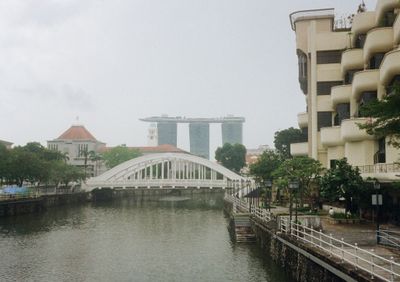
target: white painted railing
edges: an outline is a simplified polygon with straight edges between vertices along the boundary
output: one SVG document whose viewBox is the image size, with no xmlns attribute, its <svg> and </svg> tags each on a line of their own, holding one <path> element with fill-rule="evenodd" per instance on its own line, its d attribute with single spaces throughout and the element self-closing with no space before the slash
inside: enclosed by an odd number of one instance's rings
<svg viewBox="0 0 400 282">
<path fill-rule="evenodd" d="M 270 212 L 265 209 L 259 207 L 253 206 L 255 205 L 251 206 L 248 202 L 244 200 L 228 194 L 225 194 L 225 200 L 232 202 L 234 206 L 234 211 L 237 212 L 241 212 L 250 213 L 257 218 L 263 221 L 268 222 L 272 219 L 271 212 Z"/>
<path fill-rule="evenodd" d="M 345 242 L 343 238 L 340 240 L 333 237 L 332 234 L 327 235 L 320 230 L 316 230 L 294 222 L 289 225 L 289 220 L 286 218 L 281 218 L 280 227 L 281 232 L 290 234 L 297 239 L 307 243 L 315 247 L 323 250 L 327 252 L 329 256 L 339 258 L 342 262 L 346 262 L 352 265 L 357 269 L 361 269 L 369 273 L 372 279 L 376 277 L 386 281 L 394 281 L 400 278 L 400 263 L 394 262 L 393 257 L 389 259 L 385 258 L 374 253 L 374 250 L 369 251 L 362 249 L 356 244 L 353 245 Z"/>
<path fill-rule="evenodd" d="M 396 248 L 400 249 L 400 232 L 396 231 L 381 229 L 379 229 L 379 234 L 380 244 L 385 245 L 391 246 Z"/>
</svg>

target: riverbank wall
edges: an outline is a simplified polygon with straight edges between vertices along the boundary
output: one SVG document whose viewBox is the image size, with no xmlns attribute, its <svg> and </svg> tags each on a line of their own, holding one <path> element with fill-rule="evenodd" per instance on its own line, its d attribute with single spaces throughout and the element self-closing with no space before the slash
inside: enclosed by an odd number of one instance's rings
<svg viewBox="0 0 400 282">
<path fill-rule="evenodd" d="M 36 197 L 29 198 L 9 199 L 0 201 L 0 217 L 12 216 L 24 214 L 34 213 L 44 211 L 48 209 L 53 207 L 69 205 L 85 203 L 88 201 L 88 193 L 84 192 L 79 193 L 61 194 L 44 195 Z"/>
<path fill-rule="evenodd" d="M 277 265 L 286 270 L 286 272 L 294 281 L 305 282 L 318 282 L 327 281 L 331 282 L 348 281 L 363 281 L 361 282 L 371 281 L 371 276 L 361 270 L 357 270 L 353 267 L 347 264 L 328 256 L 316 249 L 306 245 L 286 234 L 278 232 L 276 221 L 272 221 L 267 224 L 252 217 L 250 220 L 253 232 L 257 243 L 263 250 Z M 224 207 L 227 214 L 232 215 L 233 204 L 225 200 Z M 382 280 L 375 278 L 374 282 Z"/>
<path fill-rule="evenodd" d="M 149 189 L 145 188 L 131 189 L 112 189 L 99 189 L 91 191 L 91 198 L 93 202 L 102 201 L 119 200 L 128 199 L 136 201 L 157 201 L 170 198 L 193 198 L 194 196 L 201 195 L 205 196 L 208 195 L 214 195 L 219 194 L 222 202 L 223 198 L 224 190 L 220 189 L 210 189 L 206 188 L 202 189 L 193 188 L 181 189 L 177 188 Z"/>
</svg>

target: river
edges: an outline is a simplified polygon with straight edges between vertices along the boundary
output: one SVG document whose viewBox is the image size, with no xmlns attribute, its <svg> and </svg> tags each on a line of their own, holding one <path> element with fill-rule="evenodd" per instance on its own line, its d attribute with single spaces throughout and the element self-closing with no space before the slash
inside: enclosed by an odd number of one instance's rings
<svg viewBox="0 0 400 282">
<path fill-rule="evenodd" d="M 85 205 L 53 208 L 43 213 L 24 215 L 0 219 L 0 281 L 268 281 L 274 282 L 291 281 L 285 275 L 284 271 L 272 263 L 256 244 L 236 244 L 231 240 L 228 230 L 228 221 L 223 212 L 221 195 L 203 196 L 199 195 L 185 201 L 178 197 L 172 197 L 156 202 L 136 202 L 131 199 L 104 203 L 92 203 Z"/>
</svg>

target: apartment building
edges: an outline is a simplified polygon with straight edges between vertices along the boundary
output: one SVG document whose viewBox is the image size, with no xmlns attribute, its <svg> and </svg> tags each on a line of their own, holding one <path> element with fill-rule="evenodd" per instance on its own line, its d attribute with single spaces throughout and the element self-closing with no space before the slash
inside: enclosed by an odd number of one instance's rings
<svg viewBox="0 0 400 282">
<path fill-rule="evenodd" d="M 364 178 L 373 177 L 382 182 L 389 182 L 400 179 L 400 167 L 396 163 L 400 158 L 400 150 L 394 148 L 387 143 L 388 139 L 377 139 L 358 128 L 357 124 L 368 123 L 371 119 L 363 116 L 359 111 L 360 106 L 390 94 L 393 85 L 400 82 L 400 0 L 378 0 L 374 11 L 365 11 L 361 9 L 353 16 L 346 18 L 347 22 L 335 18 L 334 9 L 311 10 L 294 12 L 290 16 L 291 24 L 296 36 L 300 87 L 306 98 L 306 112 L 298 114 L 298 123 L 300 128 L 308 133 L 308 142 L 291 144 L 292 155 L 297 156 L 306 155 L 318 160 L 327 168 L 332 167 L 336 160 L 346 157 L 351 165 L 359 167 Z"/>
</svg>

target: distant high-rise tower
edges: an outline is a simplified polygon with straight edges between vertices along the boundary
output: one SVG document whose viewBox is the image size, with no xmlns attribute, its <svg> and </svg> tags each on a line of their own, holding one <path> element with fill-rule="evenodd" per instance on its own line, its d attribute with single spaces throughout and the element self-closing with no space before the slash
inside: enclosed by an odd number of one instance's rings
<svg viewBox="0 0 400 282">
<path fill-rule="evenodd" d="M 148 131 L 148 146 L 152 147 L 157 146 L 158 146 L 157 126 L 157 125 L 153 123 L 151 123 L 149 128 Z"/>
<path fill-rule="evenodd" d="M 177 147 L 177 123 L 175 122 L 158 122 L 157 125 L 158 145 L 169 144 L 174 146 Z"/>
<path fill-rule="evenodd" d="M 243 143 L 242 137 L 243 135 L 242 122 L 223 122 L 221 126 L 222 128 L 222 142 L 223 144 L 227 143 L 236 144 L 236 143 L 241 144 Z"/>
<path fill-rule="evenodd" d="M 209 127 L 210 129 L 209 123 L 199 122 L 195 122 L 193 123 L 189 123 L 190 148 L 190 152 L 196 155 L 204 158 L 209 159 L 210 144 L 209 143 Z"/>
<path fill-rule="evenodd" d="M 242 144 L 243 124 L 245 121 L 245 117 L 236 117 L 231 115 L 226 117 L 218 118 L 188 118 L 179 116 L 177 117 L 168 117 L 167 115 L 157 116 L 139 119 L 148 122 L 156 122 L 157 124 L 156 136 L 154 137 L 158 140 L 157 145 L 169 144 L 177 147 L 177 123 L 189 123 L 190 153 L 209 159 L 210 155 L 210 124 L 218 123 L 222 123 L 222 143 Z M 154 136 L 154 135 L 149 132 L 149 136 Z"/>
</svg>

